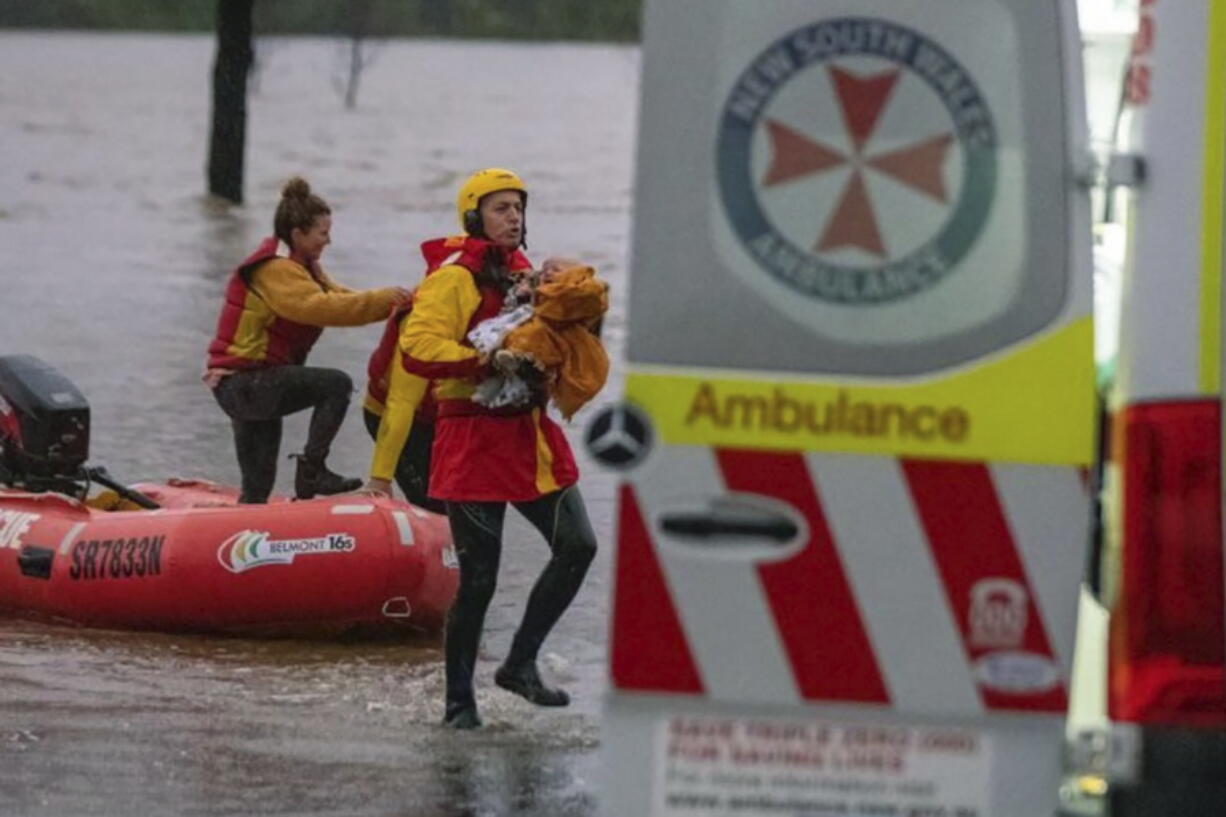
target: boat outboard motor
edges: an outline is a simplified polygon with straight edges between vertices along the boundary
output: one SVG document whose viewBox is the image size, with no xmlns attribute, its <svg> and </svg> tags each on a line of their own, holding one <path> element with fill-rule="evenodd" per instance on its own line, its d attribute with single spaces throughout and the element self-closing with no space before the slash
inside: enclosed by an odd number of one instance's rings
<svg viewBox="0 0 1226 817">
<path fill-rule="evenodd" d="M 87 400 L 69 380 L 49 365 L 30 355 L 0 356 L 0 465 L 8 474 L 0 473 L 0 477 L 22 482 L 49 480 L 78 474 L 88 458 L 89 444 L 90 410 Z"/>
<path fill-rule="evenodd" d="M 90 412 L 89 403 L 73 383 L 51 366 L 30 354 L 0 356 L 0 484 L 35 491 L 56 491 L 85 497 L 90 481 L 98 482 L 145 508 L 159 507 L 151 499 L 113 481 L 103 468 L 85 466 L 89 450 Z"/>
</svg>

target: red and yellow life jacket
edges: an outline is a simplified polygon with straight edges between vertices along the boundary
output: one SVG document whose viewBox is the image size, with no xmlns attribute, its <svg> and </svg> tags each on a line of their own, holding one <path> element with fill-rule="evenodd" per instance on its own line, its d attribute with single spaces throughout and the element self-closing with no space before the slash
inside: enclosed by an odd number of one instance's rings
<svg viewBox="0 0 1226 817">
<path fill-rule="evenodd" d="M 429 496 L 446 501 L 529 501 L 573 484 L 579 475 L 563 431 L 548 417 L 543 404 L 491 409 L 470 400 L 483 367 L 477 353 L 463 354 L 472 347 L 465 337 L 479 322 L 500 314 L 506 297 L 500 287 L 487 284 L 480 272 L 487 244 L 454 239 L 449 242 L 427 242 L 422 249 L 432 267 L 450 280 L 425 284 L 431 294 L 428 305 L 420 293 L 416 309 L 441 311 L 439 315 L 421 315 L 424 323 L 436 319 L 446 328 L 446 339 L 412 327 L 404 334 L 413 351 L 401 358 L 405 371 L 431 381 L 438 406 L 431 460 Z M 442 270 L 455 265 L 472 274 L 477 302 L 465 285 L 462 293 L 453 290 L 455 283 L 467 284 L 462 273 Z M 505 259 L 509 269 L 527 269 L 528 261 L 517 253 L 508 253 Z M 459 310 L 448 317 L 441 313 L 453 308 Z"/>
<path fill-rule="evenodd" d="M 447 364 L 430 364 L 413 360 L 402 354 L 397 354 L 399 337 L 403 321 L 412 310 L 410 304 L 395 311 L 388 319 L 379 343 L 368 360 L 368 397 L 380 406 L 386 404 L 389 382 L 389 368 L 397 357 L 406 371 L 428 378 L 434 376 L 449 376 L 450 372 L 438 370 L 438 366 Z M 468 236 L 454 236 L 426 241 L 420 247 L 426 263 L 426 276 L 445 265 L 459 265 L 477 276 L 481 272 L 487 251 L 503 252 L 507 269 L 514 271 L 530 269 L 532 265 L 522 252 L 501 250 L 489 241 Z M 504 295 L 493 287 L 480 287 L 483 303 L 470 321 L 469 330 L 481 321 L 497 315 L 502 308 Z M 418 411 L 418 419 L 429 421 L 434 418 L 434 404 L 428 396 Z"/>
<path fill-rule="evenodd" d="M 282 365 L 302 365 L 309 352 L 322 333 L 322 327 L 297 323 L 271 313 L 260 296 L 250 285 L 251 276 L 261 264 L 278 257 L 289 258 L 289 248 L 274 236 L 269 236 L 234 271 L 227 286 L 215 336 L 208 349 L 208 368 L 251 369 Z M 322 289 L 327 292 L 328 286 L 308 271 Z"/>
<path fill-rule="evenodd" d="M 251 286 L 251 276 L 260 265 L 277 258 L 289 258 L 289 248 L 274 235 L 266 238 L 230 275 L 221 312 L 217 319 L 217 333 L 208 347 L 208 368 L 235 369 L 254 369 L 272 366 L 301 366 L 324 330 L 321 326 L 301 324 L 270 312 L 260 295 Z M 309 270 L 309 274 L 325 293 L 328 286 Z"/>
</svg>

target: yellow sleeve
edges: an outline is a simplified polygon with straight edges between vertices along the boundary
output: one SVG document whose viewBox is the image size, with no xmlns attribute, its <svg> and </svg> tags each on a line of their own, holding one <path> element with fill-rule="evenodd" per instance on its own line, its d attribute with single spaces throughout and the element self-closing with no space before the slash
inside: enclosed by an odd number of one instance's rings
<svg viewBox="0 0 1226 817">
<path fill-rule="evenodd" d="M 477 373 L 480 367 L 476 350 L 461 343 L 471 318 L 481 303 L 481 296 L 470 272 L 461 266 L 444 266 L 426 277 L 416 293 L 409 319 L 400 337 L 401 348 L 408 357 L 407 364 L 413 373 L 432 379 L 462 377 Z"/>
<path fill-rule="evenodd" d="M 258 267 L 252 275 L 251 286 L 276 315 L 295 322 L 315 326 L 358 326 L 385 319 L 391 311 L 396 292 L 394 288 L 389 288 L 352 292 L 325 291 L 302 266 L 288 259 L 276 258 Z"/>
<path fill-rule="evenodd" d="M 344 293 L 352 293 L 356 291 L 338 282 L 330 276 L 321 268 L 318 271 L 320 277 L 323 279 L 329 290 Z"/>
<path fill-rule="evenodd" d="M 398 352 L 390 367 L 388 394 L 376 437 L 370 470 L 370 477 L 388 480 L 393 479 L 398 462 L 411 430 L 415 414 L 429 387 L 430 380 L 407 372 L 401 364 Z M 407 316 L 401 323 L 401 335 L 409 322 Z"/>
</svg>

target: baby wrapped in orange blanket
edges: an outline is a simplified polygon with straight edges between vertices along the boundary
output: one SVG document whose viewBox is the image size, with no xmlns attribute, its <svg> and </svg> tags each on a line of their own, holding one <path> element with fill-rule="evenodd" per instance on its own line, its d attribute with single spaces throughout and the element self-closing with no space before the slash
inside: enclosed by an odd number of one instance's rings
<svg viewBox="0 0 1226 817">
<path fill-rule="evenodd" d="M 568 419 L 599 392 L 607 380 L 609 363 L 607 354 L 596 332 L 608 306 L 608 285 L 596 276 L 593 267 L 577 265 L 558 270 L 547 264 L 535 292 L 533 315 L 531 319 L 508 334 L 495 358 L 496 365 L 503 368 L 508 358 L 527 360 L 545 373 L 549 394 L 564 417 Z"/>
<path fill-rule="evenodd" d="M 596 276 L 593 267 L 551 259 L 542 270 L 533 289 L 531 316 L 501 337 L 501 345 L 493 354 L 494 367 L 504 374 L 500 380 L 484 382 L 473 399 L 488 405 L 510 405 L 531 393 L 526 382 L 543 380 L 545 388 L 564 417 L 568 419 L 603 388 L 608 374 L 608 356 L 597 334 L 601 320 L 608 308 L 608 285 Z M 471 337 L 479 350 L 493 338 L 489 332 L 478 342 L 476 330 Z"/>
</svg>

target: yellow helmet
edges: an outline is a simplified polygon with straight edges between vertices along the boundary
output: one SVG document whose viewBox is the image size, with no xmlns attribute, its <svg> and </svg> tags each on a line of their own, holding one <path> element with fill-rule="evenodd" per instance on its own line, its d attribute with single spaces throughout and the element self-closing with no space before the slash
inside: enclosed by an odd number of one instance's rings
<svg viewBox="0 0 1226 817">
<path fill-rule="evenodd" d="M 461 225 L 466 232 L 474 235 L 480 233 L 481 225 L 478 209 L 481 199 L 486 195 L 504 190 L 515 190 L 521 193 L 526 204 L 528 194 L 527 187 L 519 176 L 510 170 L 495 167 L 480 170 L 471 175 L 461 187 L 456 200 L 457 214 Z"/>
</svg>

